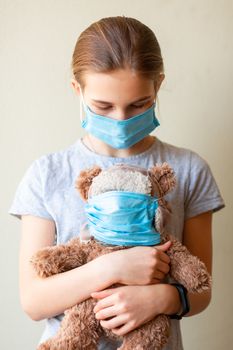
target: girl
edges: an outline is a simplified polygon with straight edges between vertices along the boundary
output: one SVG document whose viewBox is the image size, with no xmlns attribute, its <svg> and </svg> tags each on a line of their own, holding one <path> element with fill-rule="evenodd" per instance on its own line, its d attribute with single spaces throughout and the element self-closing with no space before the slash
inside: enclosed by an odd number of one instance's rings
<svg viewBox="0 0 233 350">
<path fill-rule="evenodd" d="M 23 310 L 34 320 L 47 319 L 46 326 L 41 342 L 55 334 L 62 319 L 64 310 L 88 298 L 92 297 L 98 300 L 94 310 L 96 318 L 101 319 L 101 325 L 112 330 L 115 334 L 123 335 L 160 314 L 175 315 L 185 314 L 189 316 L 202 312 L 209 304 L 211 297 L 211 291 L 200 295 L 190 294 L 186 297 L 190 304 L 190 311 L 184 309 L 179 290 L 173 285 L 163 282 L 169 270 L 169 259 L 166 252 L 171 242 L 159 246 L 156 250 L 152 247 L 136 247 L 104 255 L 76 269 L 44 279 L 37 277 L 29 262 L 32 255 L 42 247 L 66 242 L 78 233 L 85 219 L 84 204 L 78 195 L 74 185 L 80 171 L 96 164 L 104 168 L 117 163 L 126 163 L 148 168 L 156 163 L 167 162 L 175 169 L 178 184 L 173 192 L 167 196 L 173 211 L 172 219 L 167 225 L 167 230 L 183 242 L 192 253 L 204 261 L 210 273 L 212 266 L 212 250 L 211 231 L 212 213 L 224 207 L 224 203 L 211 171 L 206 161 L 193 151 L 168 144 L 149 134 L 159 125 L 154 110 L 155 103 L 160 86 L 165 77 L 162 57 L 159 44 L 153 32 L 145 25 L 133 18 L 117 16 L 102 19 L 88 27 L 78 38 L 73 54 L 72 64 L 73 76 L 71 81 L 72 87 L 82 103 L 80 113 L 82 126 L 87 132 L 85 137 L 79 139 L 67 149 L 42 156 L 31 164 L 18 187 L 13 203 L 9 212 L 22 220 L 22 233 L 20 249 L 20 293 Z M 165 350 L 183 350 L 179 321 L 172 318 L 171 336 Z M 121 343 L 101 338 L 98 349 L 116 349 Z M 115 289 L 107 288 L 118 282 L 125 285 Z M 82 118 L 82 106 L 86 115 Z"/>
</svg>

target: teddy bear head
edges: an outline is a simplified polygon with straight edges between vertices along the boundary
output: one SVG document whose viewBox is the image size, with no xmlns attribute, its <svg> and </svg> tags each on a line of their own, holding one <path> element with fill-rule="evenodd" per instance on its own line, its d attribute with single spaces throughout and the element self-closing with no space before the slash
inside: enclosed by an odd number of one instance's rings
<svg viewBox="0 0 233 350">
<path fill-rule="evenodd" d="M 176 181 L 173 169 L 166 163 L 161 164 L 157 164 L 149 169 L 145 169 L 140 167 L 119 163 L 103 170 L 103 169 L 96 165 L 91 168 L 81 171 L 76 181 L 75 186 L 83 200 L 87 201 L 89 197 L 110 191 L 126 191 L 147 194 L 155 196 L 161 200 L 169 192 L 175 187 Z"/>
<path fill-rule="evenodd" d="M 161 236 L 162 236 L 166 223 L 171 212 L 170 207 L 164 196 L 175 187 L 176 181 L 173 169 L 166 163 L 156 165 L 148 169 L 126 164 L 119 163 L 103 170 L 103 169 L 96 165 L 91 168 L 81 171 L 76 181 L 75 186 L 79 193 L 82 199 L 87 203 L 90 198 L 113 191 L 128 192 L 149 195 L 157 199 L 158 203 L 158 206 L 154 214 L 154 226 Z M 84 224 L 81 231 L 81 236 L 86 238 L 89 234 L 88 225 Z"/>
</svg>

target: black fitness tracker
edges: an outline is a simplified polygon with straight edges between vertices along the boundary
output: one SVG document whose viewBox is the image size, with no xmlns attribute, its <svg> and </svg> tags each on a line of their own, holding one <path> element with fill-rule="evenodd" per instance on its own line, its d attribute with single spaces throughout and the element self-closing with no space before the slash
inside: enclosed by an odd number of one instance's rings
<svg viewBox="0 0 233 350">
<path fill-rule="evenodd" d="M 180 314 L 176 314 L 170 315 L 171 320 L 172 319 L 176 319 L 179 320 L 186 314 L 190 311 L 190 306 L 187 294 L 187 290 L 182 284 L 176 283 L 171 283 L 171 285 L 173 285 L 178 290 L 180 299 L 182 306 L 182 311 Z"/>
</svg>

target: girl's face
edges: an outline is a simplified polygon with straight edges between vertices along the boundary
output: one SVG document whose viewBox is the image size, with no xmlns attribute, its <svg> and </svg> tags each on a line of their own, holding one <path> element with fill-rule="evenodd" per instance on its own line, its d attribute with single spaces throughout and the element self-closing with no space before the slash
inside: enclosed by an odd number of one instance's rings
<svg viewBox="0 0 233 350">
<path fill-rule="evenodd" d="M 85 74 L 85 86 L 82 91 L 85 103 L 94 113 L 118 120 L 124 120 L 141 113 L 148 109 L 153 103 L 156 97 L 157 92 L 164 78 L 164 74 L 161 74 L 156 84 L 153 80 L 148 79 L 141 76 L 129 69 L 120 69 L 106 73 L 100 73 L 92 72 Z M 71 79 L 71 84 L 78 95 L 80 95 L 81 90 L 80 86 L 75 79 Z"/>
</svg>

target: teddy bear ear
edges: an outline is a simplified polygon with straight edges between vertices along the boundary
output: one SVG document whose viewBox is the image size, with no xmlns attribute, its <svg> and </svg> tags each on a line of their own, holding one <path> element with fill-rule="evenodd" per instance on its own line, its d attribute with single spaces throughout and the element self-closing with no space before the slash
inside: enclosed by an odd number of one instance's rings
<svg viewBox="0 0 233 350">
<path fill-rule="evenodd" d="M 170 166 L 168 163 L 165 162 L 161 164 L 157 164 L 149 169 L 149 173 L 153 182 L 153 180 L 158 183 L 161 190 L 162 190 L 163 194 L 164 195 L 171 191 L 175 186 L 176 184 L 176 180 L 175 176 L 174 171 Z"/>
<path fill-rule="evenodd" d="M 82 199 L 85 201 L 88 199 L 88 191 L 91 185 L 93 180 L 102 170 L 99 166 L 96 165 L 91 168 L 86 169 L 81 171 L 75 183 L 75 187 L 78 191 Z"/>
</svg>

